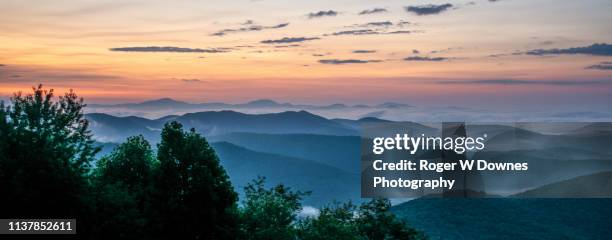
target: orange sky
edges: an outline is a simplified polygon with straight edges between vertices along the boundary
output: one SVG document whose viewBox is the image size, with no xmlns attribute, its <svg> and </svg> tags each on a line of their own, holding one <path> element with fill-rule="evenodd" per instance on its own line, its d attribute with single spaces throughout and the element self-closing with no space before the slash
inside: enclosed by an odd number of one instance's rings
<svg viewBox="0 0 612 240">
<path fill-rule="evenodd" d="M 116 102 L 168 97 L 194 102 L 219 101 L 237 102 L 261 98 L 303 102 L 336 102 L 427 101 L 445 99 L 454 93 L 456 101 L 468 103 L 484 99 L 501 102 L 503 98 L 520 103 L 524 98 L 553 103 L 565 99 L 591 104 L 609 100 L 612 92 L 610 72 L 610 54 L 593 52 L 529 55 L 524 53 L 532 50 L 567 49 L 574 47 L 589 47 L 596 43 L 612 43 L 611 16 L 612 5 L 607 1 L 474 1 L 419 1 L 412 3 L 401 1 L 291 1 L 260 0 L 230 1 L 29 1 L 8 0 L 0 2 L 0 52 L 0 96 L 6 96 L 41 82 L 60 91 L 72 88 L 92 102 Z M 110 51 L 111 48 L 146 47 L 152 46 L 186 48 L 193 50 L 222 50 L 218 52 L 178 52 Z M 426 7 L 442 6 L 447 3 L 453 5 L 436 13 L 426 14 L 406 10 L 409 6 Z M 319 38 L 291 43 L 265 43 L 265 41 L 286 38 Z M 340 31 L 370 30 L 378 33 L 363 35 L 332 35 Z M 307 14 L 333 10 L 331 16 L 311 17 Z M 378 8 L 386 10 L 373 14 L 359 14 L 359 12 Z M 211 35 L 224 29 L 235 29 L 222 36 Z M 369 50 L 371 53 L 354 53 L 355 50 Z M 418 57 L 419 61 L 405 61 L 410 57 Z M 406 34 L 390 34 L 398 31 L 411 31 Z M 388 22 L 385 26 L 366 24 Z M 594 65 L 607 65 L 600 68 L 588 67 Z M 273 27 L 285 23 L 289 25 L 277 28 Z"/>
</svg>

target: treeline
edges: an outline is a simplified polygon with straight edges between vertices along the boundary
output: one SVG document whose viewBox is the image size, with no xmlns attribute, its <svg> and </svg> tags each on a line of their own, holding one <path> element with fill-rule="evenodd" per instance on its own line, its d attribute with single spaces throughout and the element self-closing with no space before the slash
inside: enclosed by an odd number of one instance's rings
<svg viewBox="0 0 612 240">
<path fill-rule="evenodd" d="M 0 218 L 76 218 L 78 237 L 84 239 L 333 239 L 420 239 L 425 237 L 396 218 L 389 210 L 390 202 L 385 199 L 375 199 L 359 206 L 348 203 L 334 203 L 320 209 L 318 216 L 298 217 L 298 212 L 302 209 L 301 200 L 309 194 L 280 185 L 270 188 L 264 187 L 264 178 L 256 179 L 244 188 L 244 199 L 240 200 L 214 151 L 205 139 L 193 129 L 184 130 L 181 124 L 176 122 L 167 123 L 161 131 L 161 140 L 155 153 L 150 143 L 141 136 L 130 137 L 107 155 L 96 161 L 95 156 L 99 151 L 88 128 L 88 123 L 83 117 L 83 100 L 71 91 L 54 101 L 53 90 L 45 90 L 39 86 L 30 94 L 15 93 L 9 106 L 0 105 Z"/>
</svg>

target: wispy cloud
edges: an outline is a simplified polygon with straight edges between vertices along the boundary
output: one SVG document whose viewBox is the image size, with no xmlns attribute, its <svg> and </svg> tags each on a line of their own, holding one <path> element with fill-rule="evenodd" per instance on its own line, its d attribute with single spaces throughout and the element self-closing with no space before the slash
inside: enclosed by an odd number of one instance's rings
<svg viewBox="0 0 612 240">
<path fill-rule="evenodd" d="M 386 34 L 409 34 L 414 33 L 414 31 L 402 30 L 397 30 L 399 31 L 394 31 L 383 33 Z"/>
<path fill-rule="evenodd" d="M 317 18 L 329 16 L 337 16 L 338 14 L 338 12 L 332 10 L 329 10 L 325 11 L 320 11 L 307 14 L 310 19 L 315 18 Z"/>
<path fill-rule="evenodd" d="M 101 81 L 110 81 L 123 79 L 122 77 L 114 75 L 99 74 L 75 73 L 76 71 L 72 69 L 65 69 L 61 70 L 55 69 L 48 69 L 26 66 L 7 66 L 5 65 L 7 70 L 0 71 L 0 82 L 8 82 L 15 81 L 14 78 L 19 78 L 21 82 L 52 82 L 55 84 L 80 83 L 79 82 L 89 83 Z"/>
<path fill-rule="evenodd" d="M 382 31 L 371 29 L 358 29 L 356 30 L 348 30 L 336 32 L 329 34 L 325 34 L 325 36 L 329 36 L 330 35 L 334 36 L 347 35 L 366 35 L 387 34 L 410 34 L 415 32 L 413 31 L 404 30 L 394 31 Z"/>
<path fill-rule="evenodd" d="M 377 22 L 372 22 L 366 23 L 360 26 L 363 27 L 388 27 L 393 25 L 394 24 L 390 21 L 381 21 Z"/>
<path fill-rule="evenodd" d="M 185 53 L 220 53 L 227 52 L 231 51 L 231 48 L 210 48 L 206 49 L 196 48 L 188 48 L 168 46 L 149 46 L 145 47 L 130 47 L 110 48 L 109 51 L 130 52 L 162 52 Z"/>
<path fill-rule="evenodd" d="M 612 62 L 600 62 L 602 63 L 591 65 L 584 68 L 586 69 L 603 70 L 612 70 Z"/>
<path fill-rule="evenodd" d="M 359 11 L 359 15 L 363 15 L 379 13 L 383 13 L 387 12 L 387 9 L 383 8 L 374 8 L 372 9 L 367 9 L 360 12 Z"/>
<path fill-rule="evenodd" d="M 436 62 L 445 61 L 449 60 L 449 58 L 443 57 L 437 57 L 419 56 L 412 56 L 402 59 L 405 61 L 431 61 Z"/>
<path fill-rule="evenodd" d="M 411 12 L 417 15 L 432 15 L 439 14 L 453 7 L 453 5 L 449 3 L 437 5 L 433 4 L 416 6 L 408 6 L 404 8 L 407 12 Z"/>
<path fill-rule="evenodd" d="M 282 44 L 293 43 L 309 41 L 315 40 L 319 40 L 321 38 L 317 37 L 286 37 L 279 39 L 265 40 L 261 41 L 261 43 L 268 44 Z"/>
<path fill-rule="evenodd" d="M 230 33 L 250 32 L 255 31 L 260 31 L 268 29 L 277 29 L 286 27 L 290 24 L 288 23 L 283 23 L 279 24 L 270 26 L 254 25 L 250 25 L 250 26 L 233 29 L 224 29 L 211 34 L 213 36 L 223 36 Z"/>
<path fill-rule="evenodd" d="M 457 81 L 438 81 L 434 83 L 441 84 L 471 84 L 494 85 L 544 85 L 567 86 L 592 85 L 599 85 L 612 84 L 612 81 L 602 80 L 526 80 L 504 79 L 494 79 L 490 80 L 479 80 Z"/>
<path fill-rule="evenodd" d="M 299 47 L 302 45 L 298 44 L 291 44 L 289 45 L 278 45 L 273 47 L 276 48 L 288 48 L 295 47 Z"/>
<path fill-rule="evenodd" d="M 181 79 L 182 82 L 187 83 L 202 83 L 205 81 L 198 79 Z"/>
<path fill-rule="evenodd" d="M 340 65 L 349 64 L 361 64 L 370 63 L 383 62 L 380 60 L 368 60 L 350 59 L 324 59 L 317 61 L 322 64 Z"/>
<path fill-rule="evenodd" d="M 579 47 L 566 48 L 544 49 L 539 49 L 529 50 L 523 54 L 540 56 L 547 55 L 567 55 L 582 54 L 586 55 L 607 56 L 612 56 L 612 45 L 605 43 L 596 43 L 589 46 Z"/>
<path fill-rule="evenodd" d="M 354 53 L 376 53 L 376 50 L 353 50 L 355 51 L 351 51 Z"/>
<path fill-rule="evenodd" d="M 386 27 L 384 28 L 392 27 L 396 26 L 394 27 L 402 28 L 413 23 L 403 20 L 402 20 L 394 23 L 395 22 L 389 21 L 381 21 L 362 23 L 358 24 L 354 24 L 346 26 L 344 27 L 351 28 L 360 28 L 379 27 Z"/>
<path fill-rule="evenodd" d="M 341 31 L 332 33 L 330 34 L 336 36 L 341 35 L 364 35 L 379 34 L 380 32 L 370 29 L 360 29 L 358 30 L 351 30 Z"/>
</svg>

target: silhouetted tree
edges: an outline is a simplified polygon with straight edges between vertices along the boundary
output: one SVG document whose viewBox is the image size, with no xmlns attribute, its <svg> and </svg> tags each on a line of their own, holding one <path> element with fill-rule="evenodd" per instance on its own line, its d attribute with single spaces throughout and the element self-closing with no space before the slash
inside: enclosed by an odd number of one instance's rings
<svg viewBox="0 0 612 240">
<path fill-rule="evenodd" d="M 44 90 L 40 84 L 31 94 L 25 95 L 17 93 L 12 97 L 10 106 L 0 105 L 0 213 L 2 218 L 73 218 L 78 216 L 88 209 L 88 204 L 84 200 L 88 198 L 88 182 L 86 177 L 95 154 L 100 150 L 93 146 L 92 136 L 88 130 L 88 123 L 83 117 L 83 100 L 76 95 L 72 90 L 60 97 L 58 101 L 54 101 L 53 90 Z"/>
<path fill-rule="evenodd" d="M 244 187 L 245 198 L 241 207 L 237 207 L 237 196 L 226 173 L 214 151 L 205 139 L 193 129 L 185 131 L 179 122 L 166 123 L 162 131 L 156 159 L 148 142 L 142 136 L 130 137 L 97 163 L 97 168 L 91 171 L 90 166 L 98 150 L 88 129 L 88 123 L 83 117 L 83 102 L 72 90 L 53 102 L 53 90 L 46 91 L 39 85 L 33 93 L 25 96 L 20 93 L 13 95 L 10 106 L 0 103 L 0 218 L 77 218 L 79 238 L 92 239 L 124 238 L 129 239 L 260 239 L 272 240 L 309 239 L 353 239 L 376 240 L 425 238 L 421 234 L 398 219 L 390 211 L 391 203 L 385 199 L 375 199 L 358 207 L 350 203 L 333 205 L 323 208 L 318 217 L 297 220 L 297 214 L 302 208 L 301 199 L 308 194 L 279 185 L 269 189 L 264 188 L 264 178 L 260 177 Z"/>
<path fill-rule="evenodd" d="M 97 199 L 95 206 L 97 219 L 95 235 L 106 238 L 124 238 L 128 239 L 145 238 L 151 238 L 147 228 L 150 223 L 151 201 L 152 177 L 156 164 L 150 144 L 140 135 L 127 138 L 126 142 L 116 147 L 113 152 L 98 161 L 94 182 L 96 186 Z"/>
<path fill-rule="evenodd" d="M 293 225 L 297 215 L 298 211 L 302 209 L 301 202 L 302 197 L 309 194 L 293 190 L 282 185 L 278 185 L 270 189 L 264 187 L 265 178 L 261 177 L 248 184 L 244 189 L 245 199 L 240 210 L 240 215 L 241 223 L 240 227 L 242 239 L 263 240 L 274 240 L 295 239 L 295 229 Z"/>
<path fill-rule="evenodd" d="M 155 184 L 156 190 L 155 199 L 156 203 L 154 207 L 158 211 L 154 228 L 160 230 L 161 235 L 170 237 L 179 236 L 186 238 L 215 239 L 234 239 L 237 232 L 237 226 L 238 222 L 236 210 L 237 195 L 234 191 L 227 175 L 214 151 L 205 139 L 193 129 L 187 132 L 183 131 L 181 123 L 171 122 L 165 125 L 161 134 L 161 141 L 158 147 L 158 159 L 160 164 Z"/>
<path fill-rule="evenodd" d="M 358 210 L 356 222 L 360 234 L 369 240 L 404 240 L 423 239 L 427 238 L 423 234 L 408 226 L 405 222 L 398 219 L 396 217 L 390 210 L 391 204 L 388 199 L 376 198 L 368 202 L 361 205 Z"/>
<path fill-rule="evenodd" d="M 356 215 L 356 206 L 350 202 L 342 204 L 338 203 L 321 208 L 318 216 L 314 217 L 309 217 L 300 221 L 298 227 L 299 239 L 306 240 L 355 240 L 366 239 L 359 234 Z"/>
<path fill-rule="evenodd" d="M 319 215 L 315 217 L 311 217 L 301 220 L 298 225 L 299 231 L 298 238 L 304 240 L 319 239 L 370 240 L 407 240 L 426 239 L 426 236 L 407 225 L 406 223 L 396 218 L 394 214 L 390 212 L 391 205 L 389 200 L 385 199 L 373 199 L 370 201 L 362 204 L 358 208 L 350 202 L 342 204 L 336 204 L 322 208 Z"/>
</svg>

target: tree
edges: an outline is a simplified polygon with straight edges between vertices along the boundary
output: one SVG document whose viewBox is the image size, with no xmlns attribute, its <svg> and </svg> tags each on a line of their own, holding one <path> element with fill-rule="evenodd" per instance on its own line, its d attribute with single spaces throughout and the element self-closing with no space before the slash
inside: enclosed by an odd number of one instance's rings
<svg viewBox="0 0 612 240">
<path fill-rule="evenodd" d="M 361 205 L 357 213 L 357 217 L 356 221 L 358 229 L 361 235 L 370 240 L 392 240 L 390 239 L 405 240 L 423 239 L 427 238 L 423 234 L 408 226 L 405 222 L 398 219 L 396 217 L 390 210 L 391 204 L 388 199 L 376 198 L 368 202 Z"/>
<path fill-rule="evenodd" d="M 299 232 L 299 239 L 306 240 L 355 240 L 366 239 L 359 234 L 356 222 L 356 206 L 350 202 L 342 204 L 337 203 L 321 208 L 319 215 L 316 217 L 309 217 L 300 221 L 298 226 Z"/>
<path fill-rule="evenodd" d="M 88 197 L 88 186 L 87 175 L 90 165 L 98 149 L 93 144 L 92 136 L 88 130 L 88 123 L 83 117 L 83 101 L 71 90 L 55 102 L 53 96 L 53 90 L 44 90 L 40 84 L 31 94 L 25 95 L 17 93 L 12 97 L 10 106 L 0 105 L 0 213 L 3 218 L 73 218 L 79 216 L 89 205 L 83 201 Z"/>
<path fill-rule="evenodd" d="M 97 168 L 97 177 L 107 183 L 115 183 L 119 182 L 126 186 L 131 191 L 137 191 L 146 189 L 151 180 L 152 174 L 152 170 L 157 163 L 153 155 L 150 144 L 142 135 L 129 137 L 126 142 L 117 147 L 108 155 L 99 160 Z"/>
<path fill-rule="evenodd" d="M 160 230 L 160 234 L 165 237 L 181 236 L 185 238 L 218 239 L 234 239 L 237 231 L 237 220 L 236 207 L 237 195 L 234 191 L 228 176 L 220 164 L 218 157 L 205 139 L 193 129 L 187 132 L 183 131 L 181 123 L 171 122 L 165 125 L 161 134 L 161 141 L 158 146 L 158 159 L 160 163 L 155 182 L 156 192 L 154 196 L 156 204 L 154 208 L 158 210 L 154 228 Z"/>
<path fill-rule="evenodd" d="M 150 205 L 151 199 L 153 169 L 157 164 L 149 143 L 140 135 L 127 138 L 126 142 L 116 147 L 113 152 L 99 160 L 96 169 L 95 180 L 97 199 L 95 206 L 98 220 L 95 232 L 97 236 L 109 238 L 124 238 L 128 239 L 143 238 L 150 238 L 147 231 L 150 223 L 149 215 L 152 210 Z"/>
<path fill-rule="evenodd" d="M 282 185 L 278 185 L 270 189 L 264 188 L 265 178 L 261 177 L 248 184 L 244 189 L 245 198 L 240 213 L 241 223 L 240 227 L 242 239 L 263 240 L 274 240 L 295 239 L 295 229 L 293 224 L 296 219 L 297 213 L 302 207 L 300 202 L 303 196 L 310 194 L 298 191 L 294 191 Z"/>
<path fill-rule="evenodd" d="M 364 203 L 358 208 L 350 202 L 343 204 L 336 204 L 324 207 L 320 211 L 319 217 L 311 217 L 300 221 L 299 228 L 299 239 L 305 240 L 318 239 L 370 240 L 406 240 L 427 239 L 424 235 L 409 226 L 404 222 L 396 218 L 394 214 L 389 211 L 391 206 L 390 201 L 386 199 L 372 199 L 371 201 Z"/>
</svg>

